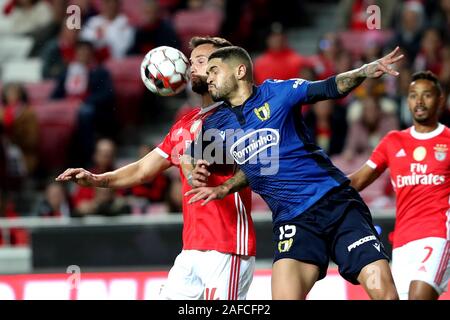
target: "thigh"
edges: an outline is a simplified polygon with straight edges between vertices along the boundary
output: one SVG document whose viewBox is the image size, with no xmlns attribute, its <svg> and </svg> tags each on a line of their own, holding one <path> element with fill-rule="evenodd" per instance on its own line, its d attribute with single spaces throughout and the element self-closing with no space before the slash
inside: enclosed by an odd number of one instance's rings
<svg viewBox="0 0 450 320">
<path fill-rule="evenodd" d="M 199 267 L 199 275 L 204 285 L 204 300 L 245 300 L 247 296 L 248 291 L 253 279 L 253 275 L 255 267 L 255 257 L 249 256 L 244 256 L 213 251 L 206 251 L 202 254 L 204 257 Z"/>
<path fill-rule="evenodd" d="M 298 261 L 317 266 L 319 271 L 318 280 L 324 278 L 326 274 L 329 262 L 329 253 L 327 247 L 327 241 L 320 232 L 320 228 L 310 221 L 314 217 L 309 215 L 305 216 L 303 214 L 290 221 L 281 223 L 274 226 L 274 263 L 278 263 L 278 260 L 289 259 Z"/>
<path fill-rule="evenodd" d="M 449 262 L 450 254 L 450 241 L 442 238 L 430 237 L 411 242 L 407 244 L 410 248 L 411 254 L 414 258 L 410 280 L 411 281 L 422 281 L 433 287 L 439 295 L 446 291 L 450 275 L 450 266 Z"/>
<path fill-rule="evenodd" d="M 272 273 L 272 299 L 277 300 L 304 300 L 316 281 L 319 279 L 320 271 L 319 267 L 316 265 L 288 258 L 284 258 L 276 261 L 273 266 Z"/>
<path fill-rule="evenodd" d="M 169 270 L 168 278 L 160 293 L 160 299 L 169 300 L 198 300 L 203 299 L 204 286 L 199 275 L 195 267 L 198 260 L 198 252 L 191 250 L 184 250 L 176 257 L 173 267 Z"/>
<path fill-rule="evenodd" d="M 359 284 L 357 279 L 362 269 L 370 263 L 380 260 L 388 260 L 388 257 L 376 231 L 372 223 L 371 217 L 365 206 L 354 205 L 348 208 L 346 213 L 331 235 L 330 250 L 333 259 L 339 267 L 339 272 L 345 279 L 354 284 Z"/>
<path fill-rule="evenodd" d="M 414 268 L 412 267 L 414 263 L 414 257 L 409 250 L 408 246 L 404 246 L 393 249 L 392 254 L 392 273 L 394 280 L 399 296 L 400 300 L 408 300 L 408 295 L 409 287 L 411 280 L 411 276 L 413 272 Z"/>
</svg>

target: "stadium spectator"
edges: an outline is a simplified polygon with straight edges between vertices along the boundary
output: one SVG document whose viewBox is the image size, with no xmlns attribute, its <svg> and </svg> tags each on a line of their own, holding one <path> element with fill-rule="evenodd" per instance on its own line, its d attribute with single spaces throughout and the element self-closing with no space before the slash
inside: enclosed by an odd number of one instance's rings
<svg viewBox="0 0 450 320">
<path fill-rule="evenodd" d="M 58 80 L 58 82 L 52 94 L 52 99 L 61 99 L 66 98 L 79 99 L 81 104 L 78 116 L 78 128 L 76 132 L 77 140 L 78 159 L 72 159 L 75 163 L 79 162 L 85 164 L 89 162 L 94 148 L 96 134 L 108 136 L 114 135 L 114 116 L 113 106 L 114 91 L 110 72 L 101 65 L 96 63 L 94 57 L 94 51 L 91 43 L 84 41 L 79 41 L 76 46 L 75 59 L 67 67 Z"/>
<path fill-rule="evenodd" d="M 72 207 L 69 195 L 65 187 L 60 183 L 52 182 L 46 186 L 44 195 L 44 199 L 40 202 L 36 210 L 37 216 L 44 217 L 70 217 L 72 214 Z"/>
<path fill-rule="evenodd" d="M 6 4 L 3 9 L 4 16 L 0 18 L 5 20 L 2 26 L 4 27 L 0 30 L 0 34 L 6 34 L 29 35 L 37 32 L 39 29 L 47 27 L 52 21 L 52 9 L 48 2 L 43 0 L 9 0 Z"/>
<path fill-rule="evenodd" d="M 75 59 L 76 45 L 78 40 L 79 30 L 77 29 L 68 29 L 65 24 L 62 24 L 59 33 L 58 37 L 48 41 L 42 49 L 40 55 L 43 63 L 42 70 L 42 75 L 44 79 L 59 79 L 69 64 Z"/>
<path fill-rule="evenodd" d="M 99 15 L 91 17 L 82 28 L 80 36 L 82 39 L 93 43 L 97 51 L 97 57 L 102 61 L 110 57 L 119 58 L 124 57 L 131 46 L 133 41 L 133 29 L 129 23 L 128 19 L 125 15 L 121 13 L 121 0 L 102 0 L 101 5 L 101 10 Z"/>
<path fill-rule="evenodd" d="M 391 113 L 387 113 L 382 110 L 380 98 L 376 96 L 368 96 L 361 101 L 362 105 L 362 111 L 361 118 L 349 124 L 349 131 L 342 155 L 346 161 L 357 161 L 358 157 L 362 157 L 367 158 L 374 148 L 379 142 L 389 131 L 398 129 L 399 127 L 396 115 Z"/>
<path fill-rule="evenodd" d="M 74 212 L 74 217 L 84 217 L 93 215 L 106 216 L 114 216 L 131 214 L 131 208 L 124 197 L 118 196 L 115 190 L 106 188 L 94 188 L 94 198 L 90 201 L 86 201 L 79 204 L 76 208 Z"/>
<path fill-rule="evenodd" d="M 425 26 L 425 15 L 423 5 L 418 1 L 404 1 L 401 7 L 401 17 L 399 25 L 396 26 L 394 36 L 388 44 L 389 48 L 400 46 L 406 53 L 406 57 L 410 60 L 407 62 L 412 63 L 420 49 L 420 42 L 422 37 L 423 29 Z"/>
<path fill-rule="evenodd" d="M 318 46 L 318 52 L 316 56 L 311 57 L 311 62 L 315 69 L 318 79 L 324 79 L 335 74 L 336 70 L 336 62 L 339 56 L 343 49 L 341 42 L 337 33 L 329 32 L 322 37 L 319 41 Z"/>
<path fill-rule="evenodd" d="M 315 103 L 309 111 L 304 116 L 306 124 L 310 130 L 311 136 L 314 142 L 326 152 L 330 156 L 341 153 L 343 149 L 347 133 L 346 110 L 331 100 L 326 100 Z"/>
<path fill-rule="evenodd" d="M 90 170 L 95 173 L 99 174 L 110 171 L 115 169 L 116 155 L 116 145 L 112 140 L 108 139 L 99 139 L 96 143 L 95 151 L 93 157 L 93 166 Z M 81 186 L 77 186 L 73 193 L 72 201 L 76 210 L 84 202 L 88 202 L 93 200 L 95 196 L 94 189 Z"/>
<path fill-rule="evenodd" d="M 24 86 L 16 83 L 11 83 L 3 86 L 2 97 L 2 107 L 0 107 L 0 125 L 2 125 L 8 139 L 11 143 L 19 147 L 24 158 L 27 174 L 32 175 L 35 171 L 38 165 L 39 159 L 38 151 L 39 135 L 39 129 L 37 115 L 29 103 L 28 96 Z"/>
<path fill-rule="evenodd" d="M 402 299 L 421 300 L 434 300 L 447 290 L 450 272 L 448 229 L 449 223 L 450 158 L 448 154 L 450 142 L 450 129 L 438 122 L 440 110 L 444 104 L 443 92 L 436 76 L 428 71 L 414 74 L 409 88 L 408 105 L 413 117 L 413 126 L 403 131 L 393 131 L 384 137 L 364 166 L 349 176 L 356 190 L 362 190 L 374 181 L 388 168 L 396 191 L 397 199 L 396 221 L 393 240 L 393 259 L 392 270 L 398 292 Z"/>
<path fill-rule="evenodd" d="M 424 31 L 423 36 L 421 40 L 420 46 L 420 50 L 417 55 L 413 63 L 413 71 L 425 70 L 429 70 L 435 74 L 439 77 L 441 73 L 443 65 L 443 47 L 442 38 L 440 33 L 438 29 L 434 28 L 429 28 Z"/>
<path fill-rule="evenodd" d="M 130 54 L 137 54 L 144 55 L 153 48 L 165 45 L 180 49 L 180 42 L 171 21 L 163 17 L 160 11 L 158 0 L 146 0 L 143 4 L 143 12 L 144 10 L 146 20 L 144 25 L 137 28 L 134 38 L 134 43 L 130 50 Z"/>
<path fill-rule="evenodd" d="M 267 49 L 260 56 L 256 58 L 254 69 L 255 82 L 258 84 L 262 83 L 265 79 L 276 79 L 285 80 L 298 77 L 303 67 L 308 64 L 307 59 L 303 57 L 289 47 L 287 37 L 282 25 L 279 23 L 273 23 L 269 34 L 266 40 Z"/>
</svg>

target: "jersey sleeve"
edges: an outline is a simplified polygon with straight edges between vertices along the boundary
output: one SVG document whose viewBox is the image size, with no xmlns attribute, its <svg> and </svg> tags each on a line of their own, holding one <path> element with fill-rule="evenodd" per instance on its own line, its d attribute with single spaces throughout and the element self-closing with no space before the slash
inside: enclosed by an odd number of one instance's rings
<svg viewBox="0 0 450 320">
<path fill-rule="evenodd" d="M 191 136 L 188 130 L 183 127 L 183 123 L 179 122 L 174 125 L 164 139 L 155 149 L 160 155 L 169 161 L 174 165 L 179 165 L 179 161 L 180 157 L 185 152 L 187 142 L 191 140 Z"/>
<path fill-rule="evenodd" d="M 291 79 L 289 80 L 267 80 L 263 83 L 269 86 L 276 95 L 280 97 L 291 107 L 298 105 L 300 103 L 307 103 L 307 88 L 311 82 L 303 79 Z"/>
<path fill-rule="evenodd" d="M 373 169 L 378 171 L 379 172 L 383 172 L 389 165 L 388 151 L 389 139 L 389 135 L 388 135 L 382 139 L 376 148 L 375 148 L 366 164 Z"/>
<path fill-rule="evenodd" d="M 172 136 L 173 136 L 173 128 L 172 128 L 162 141 L 155 149 L 162 157 L 173 163 L 172 158 L 172 151 L 174 147 Z"/>
</svg>

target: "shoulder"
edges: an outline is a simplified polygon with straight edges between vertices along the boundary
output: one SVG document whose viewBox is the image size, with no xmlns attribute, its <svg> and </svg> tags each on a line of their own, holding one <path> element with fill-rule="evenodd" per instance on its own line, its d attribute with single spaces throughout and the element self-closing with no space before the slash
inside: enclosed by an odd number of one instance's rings
<svg viewBox="0 0 450 320">
<path fill-rule="evenodd" d="M 172 127 L 172 130 L 176 128 L 179 128 L 184 126 L 190 122 L 196 117 L 197 117 L 200 111 L 200 107 L 196 107 L 191 110 L 187 112 L 178 120 L 175 123 Z"/>
<path fill-rule="evenodd" d="M 400 139 L 404 139 L 408 137 L 409 136 L 409 132 L 410 128 L 403 130 L 392 130 L 387 133 L 384 137 L 383 140 L 387 141 L 391 141 Z"/>
</svg>

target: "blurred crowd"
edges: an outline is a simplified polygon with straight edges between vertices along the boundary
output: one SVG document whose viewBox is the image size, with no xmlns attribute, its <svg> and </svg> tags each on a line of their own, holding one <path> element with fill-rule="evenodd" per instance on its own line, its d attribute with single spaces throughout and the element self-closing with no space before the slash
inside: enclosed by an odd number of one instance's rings
<svg viewBox="0 0 450 320">
<path fill-rule="evenodd" d="M 412 123 L 406 98 L 412 72 L 428 69 L 437 74 L 447 95 L 450 87 L 450 0 L 407 1 L 391 0 L 367 0 L 313 1 L 325 5 L 338 3 L 334 30 L 324 33 L 316 44 L 316 54 L 307 55 L 295 49 L 288 36 L 291 32 L 311 25 L 315 19 L 305 10 L 307 0 L 247 0 L 243 1 L 215 0 L 0 0 L 0 217 L 34 216 L 51 217 L 69 216 L 176 213 L 181 211 L 181 189 L 177 171 L 171 171 L 146 184 L 126 190 L 92 189 L 52 182 L 56 174 L 67 167 L 82 166 L 96 173 L 108 171 L 141 157 L 150 151 L 159 141 L 139 143 L 136 154 L 125 158 L 118 157 L 118 150 L 127 146 L 120 136 L 129 128 L 157 124 L 164 121 L 169 125 L 194 106 L 190 90 L 175 101 L 183 100 L 176 112 L 168 113 L 165 107 L 170 98 L 157 98 L 144 89 L 138 72 L 141 59 L 150 49 L 163 45 L 174 46 L 189 55 L 188 40 L 195 35 L 218 35 L 248 49 L 254 58 L 254 74 L 257 84 L 269 78 L 281 79 L 298 78 L 320 80 L 377 59 L 398 45 L 406 57 L 397 67 L 401 76 L 366 81 L 350 95 L 341 100 L 325 101 L 303 107 L 302 112 L 313 138 L 345 173 L 350 173 L 363 164 L 383 136 L 391 130 L 408 128 Z M 371 207 L 392 208 L 394 203 L 390 178 L 387 173 L 362 194 Z M 374 4 L 381 8 L 380 30 L 367 28 L 367 7 Z M 450 125 L 450 99 L 440 121 Z M 255 210 L 266 210 L 262 200 L 255 196 Z M 68 28 L 77 23 L 73 15 L 80 9 L 80 28 Z M 26 238 L 17 233 L 13 242 L 26 244 Z M 162 138 L 166 132 L 154 132 Z"/>
</svg>

